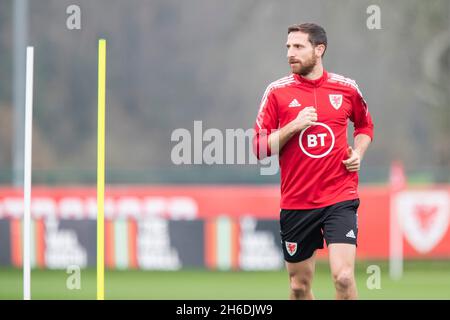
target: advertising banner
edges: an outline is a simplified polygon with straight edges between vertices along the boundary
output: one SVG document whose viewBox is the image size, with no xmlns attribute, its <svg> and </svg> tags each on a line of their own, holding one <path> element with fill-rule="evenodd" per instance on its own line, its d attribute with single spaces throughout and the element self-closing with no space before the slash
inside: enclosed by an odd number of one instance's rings
<svg viewBox="0 0 450 320">
<path fill-rule="evenodd" d="M 281 249 L 279 230 L 279 188 L 275 186 L 149 186 L 145 187 L 114 187 L 107 190 L 105 198 L 105 263 L 107 268 L 157 270 L 178 270 L 182 268 L 206 268 L 226 270 L 269 270 L 283 268 L 284 264 Z M 403 241 L 404 258 L 450 258 L 450 186 L 440 186 L 407 190 L 391 193 L 389 187 L 372 187 L 366 186 L 359 189 L 361 202 L 358 212 L 358 259 L 389 259 L 390 214 L 397 219 Z M 32 216 L 32 240 L 31 261 L 33 267 L 59 269 L 69 265 L 94 266 L 96 262 L 96 205 L 95 188 L 65 188 L 34 187 L 31 206 Z M 20 190 L 0 187 L 0 265 L 11 265 L 19 268 L 22 263 L 22 226 L 23 200 Z M 326 249 L 318 251 L 318 257 L 325 259 L 328 253 Z"/>
</svg>

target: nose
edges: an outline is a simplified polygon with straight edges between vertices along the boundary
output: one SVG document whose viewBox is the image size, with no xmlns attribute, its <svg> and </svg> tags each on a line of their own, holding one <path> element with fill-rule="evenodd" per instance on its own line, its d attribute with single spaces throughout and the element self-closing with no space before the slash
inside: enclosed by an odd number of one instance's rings
<svg viewBox="0 0 450 320">
<path fill-rule="evenodd" d="M 292 57 L 294 57 L 294 56 L 291 49 L 288 49 L 287 52 L 287 57 L 288 59 Z"/>
<path fill-rule="evenodd" d="M 287 56 L 288 60 L 290 58 L 294 58 L 295 56 L 294 51 L 292 47 L 291 47 L 287 49 Z"/>
</svg>

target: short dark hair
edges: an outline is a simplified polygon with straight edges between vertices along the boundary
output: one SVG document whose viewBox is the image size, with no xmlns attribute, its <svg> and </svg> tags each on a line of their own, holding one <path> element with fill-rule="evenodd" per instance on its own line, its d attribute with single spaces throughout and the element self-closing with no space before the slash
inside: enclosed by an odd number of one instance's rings
<svg viewBox="0 0 450 320">
<path fill-rule="evenodd" d="M 327 48 L 327 36 L 325 31 L 324 28 L 314 23 L 303 23 L 301 24 L 295 24 L 288 27 L 288 34 L 292 32 L 302 32 L 308 34 L 308 37 L 309 41 L 314 47 L 320 44 L 322 44 L 326 47 L 322 56 L 324 56 L 325 52 Z"/>
</svg>

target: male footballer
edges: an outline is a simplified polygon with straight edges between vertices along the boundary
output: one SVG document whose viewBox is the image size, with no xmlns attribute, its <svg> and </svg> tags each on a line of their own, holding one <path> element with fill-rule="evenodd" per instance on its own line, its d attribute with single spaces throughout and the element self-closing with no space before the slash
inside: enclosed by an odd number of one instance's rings
<svg viewBox="0 0 450 320">
<path fill-rule="evenodd" d="M 278 153 L 281 173 L 280 231 L 285 262 L 289 277 L 290 299 L 315 299 L 311 288 L 315 267 L 315 249 L 322 249 L 325 238 L 329 253 L 329 261 L 337 299 L 357 299 L 357 291 L 354 270 L 358 232 L 357 211 L 359 205 L 358 186 L 358 175 L 363 157 L 373 137 L 373 123 L 366 103 L 355 81 L 340 75 L 326 71 L 323 66 L 323 57 L 327 47 L 327 38 L 325 30 L 317 24 L 305 23 L 288 27 L 287 56 L 291 71 L 290 75 L 273 82 L 267 87 L 261 102 L 255 125 L 256 134 L 254 141 L 258 159 Z M 354 147 L 348 145 L 347 131 L 348 118 L 354 125 Z"/>
</svg>

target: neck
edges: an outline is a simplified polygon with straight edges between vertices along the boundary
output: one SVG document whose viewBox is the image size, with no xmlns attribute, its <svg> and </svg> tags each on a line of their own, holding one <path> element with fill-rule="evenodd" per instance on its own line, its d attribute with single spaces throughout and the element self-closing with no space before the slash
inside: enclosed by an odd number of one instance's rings
<svg viewBox="0 0 450 320">
<path fill-rule="evenodd" d="M 313 70 L 308 74 L 304 76 L 303 77 L 309 80 L 315 80 L 321 78 L 323 74 L 323 67 L 321 63 L 317 63 Z"/>
</svg>

